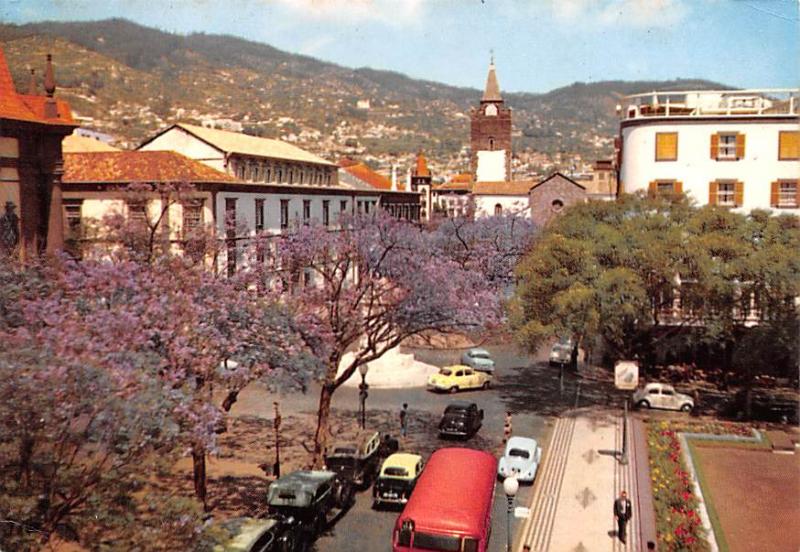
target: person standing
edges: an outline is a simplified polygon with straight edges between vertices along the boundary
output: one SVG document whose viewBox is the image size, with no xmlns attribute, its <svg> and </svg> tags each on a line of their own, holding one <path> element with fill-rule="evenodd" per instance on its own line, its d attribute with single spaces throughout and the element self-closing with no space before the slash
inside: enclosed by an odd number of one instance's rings
<svg viewBox="0 0 800 552">
<path fill-rule="evenodd" d="M 512 415 L 510 411 L 507 410 L 504 423 L 504 432 L 503 443 L 505 443 L 510 439 L 512 432 Z"/>
<path fill-rule="evenodd" d="M 402 408 L 399 415 L 400 417 L 400 422 L 401 436 L 405 438 L 408 432 L 408 404 L 403 402 Z"/>
<path fill-rule="evenodd" d="M 626 526 L 631 517 L 632 513 L 631 501 L 628 499 L 626 491 L 624 489 L 620 494 L 619 498 L 614 501 L 613 510 L 614 516 L 617 522 L 617 534 L 620 541 L 624 544 L 626 543 Z"/>
</svg>

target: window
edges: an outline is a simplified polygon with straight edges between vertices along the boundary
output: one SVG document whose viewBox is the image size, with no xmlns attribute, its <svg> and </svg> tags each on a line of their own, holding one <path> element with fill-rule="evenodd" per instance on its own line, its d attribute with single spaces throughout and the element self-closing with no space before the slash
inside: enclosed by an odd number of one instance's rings
<svg viewBox="0 0 800 552">
<path fill-rule="evenodd" d="M 796 208 L 800 207 L 800 192 L 799 187 L 800 181 L 796 180 L 780 180 L 772 183 L 771 198 L 771 206 L 781 208 Z"/>
<path fill-rule="evenodd" d="M 262 232 L 264 229 L 264 224 L 265 220 L 264 215 L 264 207 L 265 199 L 255 199 L 255 228 L 256 232 Z"/>
<path fill-rule="evenodd" d="M 340 203 L 340 213 L 346 213 L 347 211 L 347 201 L 345 200 L 341 200 Z"/>
<path fill-rule="evenodd" d="M 674 132 L 672 133 L 656 133 L 656 144 L 655 161 L 673 161 L 677 160 L 678 154 L 678 134 Z"/>
<path fill-rule="evenodd" d="M 322 205 L 322 222 L 325 227 L 329 226 L 330 220 L 330 200 L 323 200 Z"/>
<path fill-rule="evenodd" d="M 311 216 L 311 200 L 303 200 L 303 224 L 307 226 L 310 222 Z"/>
<path fill-rule="evenodd" d="M 485 115 L 488 116 L 497 116 L 498 112 L 498 107 L 494 104 L 488 104 L 485 109 Z"/>
<path fill-rule="evenodd" d="M 272 169 L 268 164 L 264 172 L 264 182 L 269 182 L 271 181 L 272 173 Z"/>
<path fill-rule="evenodd" d="M 83 201 L 83 199 L 63 199 L 64 214 L 65 234 L 65 239 L 78 239 L 82 237 L 82 229 L 81 212 Z"/>
<path fill-rule="evenodd" d="M 728 207 L 740 207 L 743 203 L 743 183 L 739 181 L 728 180 L 712 181 L 709 186 L 709 204 Z"/>
<path fill-rule="evenodd" d="M 252 169 L 251 180 L 255 182 L 259 180 L 260 172 L 260 165 L 256 164 L 252 166 Z"/>
<path fill-rule="evenodd" d="M 779 151 L 778 160 L 800 160 L 800 131 L 779 131 Z"/>
<path fill-rule="evenodd" d="M 245 178 L 245 168 L 244 164 L 240 163 L 238 163 L 234 166 L 236 167 L 235 173 L 238 178 L 242 180 L 246 179 Z"/>
<path fill-rule="evenodd" d="M 737 132 L 720 132 L 711 136 L 711 149 L 710 154 L 712 159 L 721 160 L 736 160 L 744 158 L 745 148 L 745 135 Z"/>
<path fill-rule="evenodd" d="M 137 200 L 137 201 L 127 201 L 128 216 L 130 221 L 137 224 L 147 224 L 147 215 L 146 202 Z"/>
<path fill-rule="evenodd" d="M 183 215 L 182 220 L 182 228 L 184 237 L 185 237 L 201 228 L 203 224 L 203 209 L 204 203 L 202 199 L 197 200 L 189 200 L 184 202 L 182 206 Z"/>
<path fill-rule="evenodd" d="M 277 183 L 282 183 L 283 179 L 283 170 L 282 168 L 278 168 L 277 171 Z"/>
<path fill-rule="evenodd" d="M 280 199 L 280 229 L 284 230 L 288 229 L 289 223 L 289 199 Z"/>
<path fill-rule="evenodd" d="M 236 272 L 237 262 L 237 246 L 235 238 L 236 228 L 236 198 L 225 198 L 225 219 L 226 235 L 227 239 L 226 243 L 227 261 L 227 273 L 230 277 Z"/>
<path fill-rule="evenodd" d="M 495 216 L 499 216 L 502 215 L 502 205 L 498 203 L 494 207 L 494 214 Z"/>
<path fill-rule="evenodd" d="M 649 192 L 651 196 L 669 196 L 682 193 L 682 182 L 673 180 L 658 180 L 649 182 Z"/>
<path fill-rule="evenodd" d="M 551 204 L 551 210 L 555 212 L 559 212 L 563 209 L 564 205 L 563 201 L 560 199 L 554 199 Z"/>
</svg>

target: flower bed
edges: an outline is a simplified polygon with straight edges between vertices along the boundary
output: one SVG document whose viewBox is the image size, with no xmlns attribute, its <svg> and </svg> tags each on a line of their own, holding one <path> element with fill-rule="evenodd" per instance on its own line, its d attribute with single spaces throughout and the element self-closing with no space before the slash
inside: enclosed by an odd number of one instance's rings
<svg viewBox="0 0 800 552">
<path fill-rule="evenodd" d="M 657 531 L 660 550 L 675 551 L 706 551 L 710 550 L 698 512 L 698 501 L 693 492 L 690 476 L 682 459 L 680 443 L 675 429 L 665 422 L 658 424 L 651 424 L 648 429 L 648 443 L 653 497 L 656 514 Z"/>
</svg>

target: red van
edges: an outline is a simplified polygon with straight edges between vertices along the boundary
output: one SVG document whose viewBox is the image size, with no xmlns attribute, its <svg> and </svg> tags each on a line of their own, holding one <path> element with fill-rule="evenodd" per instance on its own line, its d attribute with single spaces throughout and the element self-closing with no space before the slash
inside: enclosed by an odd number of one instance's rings
<svg viewBox="0 0 800 552">
<path fill-rule="evenodd" d="M 491 533 L 491 518 L 497 470 L 496 460 L 490 453 L 462 448 L 444 448 L 436 451 L 430 458 L 407 504 L 396 522 L 393 534 L 393 552 L 415 551 L 484 552 L 488 550 L 488 544 Z"/>
</svg>

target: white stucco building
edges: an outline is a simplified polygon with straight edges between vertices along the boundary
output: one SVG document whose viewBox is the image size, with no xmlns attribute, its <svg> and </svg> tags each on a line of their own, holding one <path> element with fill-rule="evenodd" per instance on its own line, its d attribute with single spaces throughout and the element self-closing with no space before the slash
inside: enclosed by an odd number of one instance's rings
<svg viewBox="0 0 800 552">
<path fill-rule="evenodd" d="M 531 216 L 529 197 L 531 188 L 536 184 L 532 181 L 512 181 L 484 182 L 480 181 L 473 184 L 472 195 L 475 205 L 475 216 L 479 218 L 498 215 L 514 215 L 526 218 Z"/>
<path fill-rule="evenodd" d="M 643 190 L 652 194 L 685 193 L 699 205 L 712 204 L 748 211 L 757 208 L 771 209 L 775 212 L 800 213 L 800 128 L 798 117 L 800 110 L 800 90 L 794 89 L 657 92 L 626 97 L 621 107 L 619 187 L 625 194 Z"/>
</svg>

